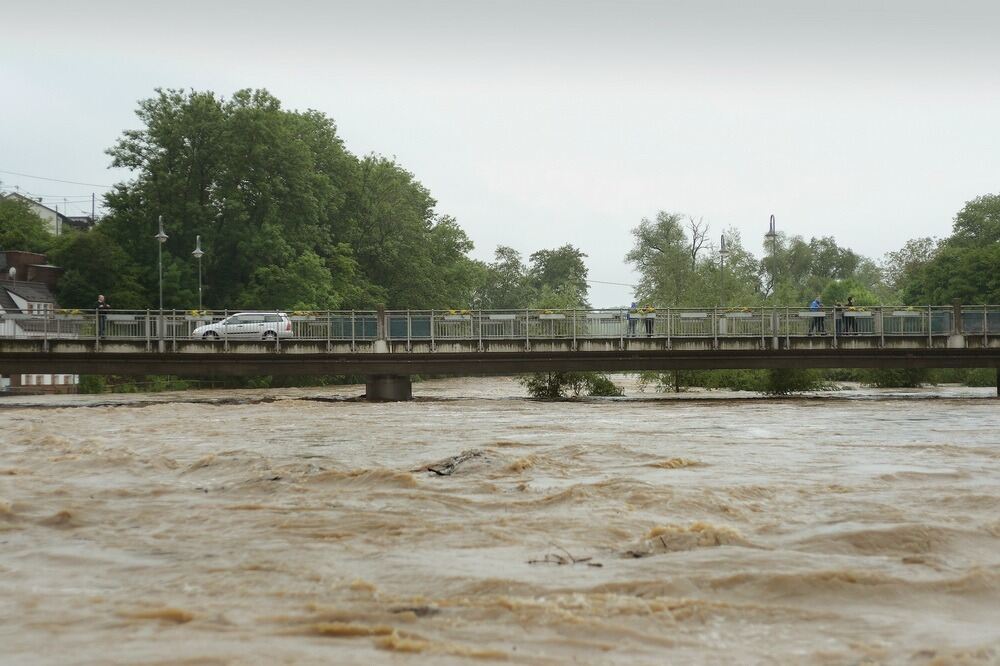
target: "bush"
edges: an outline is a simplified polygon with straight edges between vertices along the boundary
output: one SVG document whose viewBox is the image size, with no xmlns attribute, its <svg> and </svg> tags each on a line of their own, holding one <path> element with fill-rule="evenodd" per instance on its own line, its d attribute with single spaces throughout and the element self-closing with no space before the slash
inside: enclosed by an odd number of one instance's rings
<svg viewBox="0 0 1000 666">
<path fill-rule="evenodd" d="M 859 371 L 860 380 L 864 385 L 879 388 L 915 388 L 930 382 L 930 371 L 925 368 L 888 368 L 884 369 L 867 369 Z"/>
<path fill-rule="evenodd" d="M 586 391 L 587 395 L 596 396 L 619 396 L 624 395 L 622 389 L 609 380 L 606 375 L 600 373 L 580 372 L 552 372 L 550 373 L 535 373 L 520 377 L 519 381 L 528 391 L 529 395 L 535 398 L 546 399 L 554 399 L 572 396 L 577 397 Z"/>
<path fill-rule="evenodd" d="M 766 384 L 766 371 L 760 370 L 736 369 L 734 370 L 681 370 L 662 373 L 650 373 L 640 377 L 640 383 L 646 384 L 655 382 L 658 391 L 677 391 L 686 386 L 693 386 L 712 389 L 723 389 L 762 392 Z"/>
<path fill-rule="evenodd" d="M 610 397 L 622 396 L 624 393 L 623 389 L 612 382 L 606 375 L 598 373 L 587 373 L 586 384 L 586 388 L 587 394 L 591 396 Z"/>
<path fill-rule="evenodd" d="M 768 371 L 762 392 L 771 395 L 785 395 L 797 392 L 822 389 L 828 386 L 820 371 L 813 369 L 774 369 Z"/>
<path fill-rule="evenodd" d="M 935 383 L 957 383 L 973 387 L 991 387 L 996 385 L 996 369 L 990 368 L 950 368 L 948 369 L 936 369 L 930 372 L 931 381 Z"/>
<path fill-rule="evenodd" d="M 96 394 L 105 393 L 107 382 L 105 376 L 93 375 L 80 375 L 77 388 L 78 393 L 87 394 Z"/>
</svg>

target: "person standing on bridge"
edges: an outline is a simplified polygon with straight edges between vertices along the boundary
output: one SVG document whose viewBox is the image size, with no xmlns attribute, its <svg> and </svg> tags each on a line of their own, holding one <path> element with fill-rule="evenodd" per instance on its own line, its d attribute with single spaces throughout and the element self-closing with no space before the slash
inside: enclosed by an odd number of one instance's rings
<svg viewBox="0 0 1000 666">
<path fill-rule="evenodd" d="M 107 313 L 106 311 L 110 309 L 110 305 L 106 302 L 104 294 L 99 294 L 96 306 L 97 314 L 97 337 L 103 337 L 104 333 Z"/>
<path fill-rule="evenodd" d="M 647 337 L 651 337 L 654 331 L 655 315 L 655 310 L 648 302 L 642 309 L 641 311 L 643 315 L 644 322 L 644 326 Z"/>
<path fill-rule="evenodd" d="M 845 306 L 845 312 L 843 317 L 844 323 L 844 330 L 845 334 L 857 334 L 857 322 L 853 314 L 855 306 L 853 295 L 848 296 Z M 846 314 L 850 311 L 850 315 Z"/>
<path fill-rule="evenodd" d="M 815 315 L 809 318 L 811 319 L 808 333 L 811 335 L 816 331 L 825 336 L 825 315 L 822 310 L 823 306 L 821 300 L 821 296 L 817 295 L 810 305 L 810 311 L 813 313 L 819 313 L 819 317 Z"/>
<path fill-rule="evenodd" d="M 628 331 L 628 336 L 635 336 L 636 331 L 638 311 L 636 302 L 632 302 L 626 316 L 627 317 Z"/>
</svg>

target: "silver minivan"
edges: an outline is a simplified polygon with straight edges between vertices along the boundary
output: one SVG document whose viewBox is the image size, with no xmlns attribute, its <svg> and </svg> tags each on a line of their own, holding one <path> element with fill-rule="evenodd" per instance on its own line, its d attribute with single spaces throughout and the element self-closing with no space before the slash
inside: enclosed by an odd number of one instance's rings
<svg viewBox="0 0 1000 666">
<path fill-rule="evenodd" d="M 293 335 L 291 321 L 285 313 L 277 312 L 242 312 L 230 316 L 218 322 L 197 327 L 192 332 L 192 337 L 210 340 L 215 339 L 241 339 L 274 340 L 281 338 L 287 338 Z"/>
</svg>

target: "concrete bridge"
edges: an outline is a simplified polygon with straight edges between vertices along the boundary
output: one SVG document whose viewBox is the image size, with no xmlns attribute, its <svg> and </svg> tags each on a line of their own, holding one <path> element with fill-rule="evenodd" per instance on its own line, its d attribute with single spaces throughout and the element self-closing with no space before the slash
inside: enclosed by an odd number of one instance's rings
<svg viewBox="0 0 1000 666">
<path fill-rule="evenodd" d="M 953 306 L 830 308 L 817 312 L 797 308 L 661 309 L 645 313 L 620 310 L 418 311 L 291 312 L 279 321 L 280 336 L 262 313 L 142 311 L 14 313 L 0 315 L 0 374 L 37 373 L 204 376 L 364 374 L 370 399 L 399 400 L 411 397 L 411 375 L 454 375 L 509 374 L 554 371 L 617 371 L 744 368 L 831 368 L 1000 367 L 1000 306 Z M 204 325 L 215 325 L 216 336 L 194 332 Z"/>
</svg>

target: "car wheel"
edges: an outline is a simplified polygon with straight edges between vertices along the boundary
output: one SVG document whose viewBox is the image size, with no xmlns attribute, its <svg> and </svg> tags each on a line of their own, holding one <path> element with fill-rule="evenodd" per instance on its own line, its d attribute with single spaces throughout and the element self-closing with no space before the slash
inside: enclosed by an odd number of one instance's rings
<svg viewBox="0 0 1000 666">
<path fill-rule="evenodd" d="M 268 341 L 272 341 L 277 339 L 277 335 L 275 331 L 266 331 L 263 336 L 263 340 Z"/>
<path fill-rule="evenodd" d="M 213 340 L 218 339 L 218 335 L 219 334 L 214 331 L 208 331 L 203 335 L 203 339 L 208 340 Z"/>
</svg>

